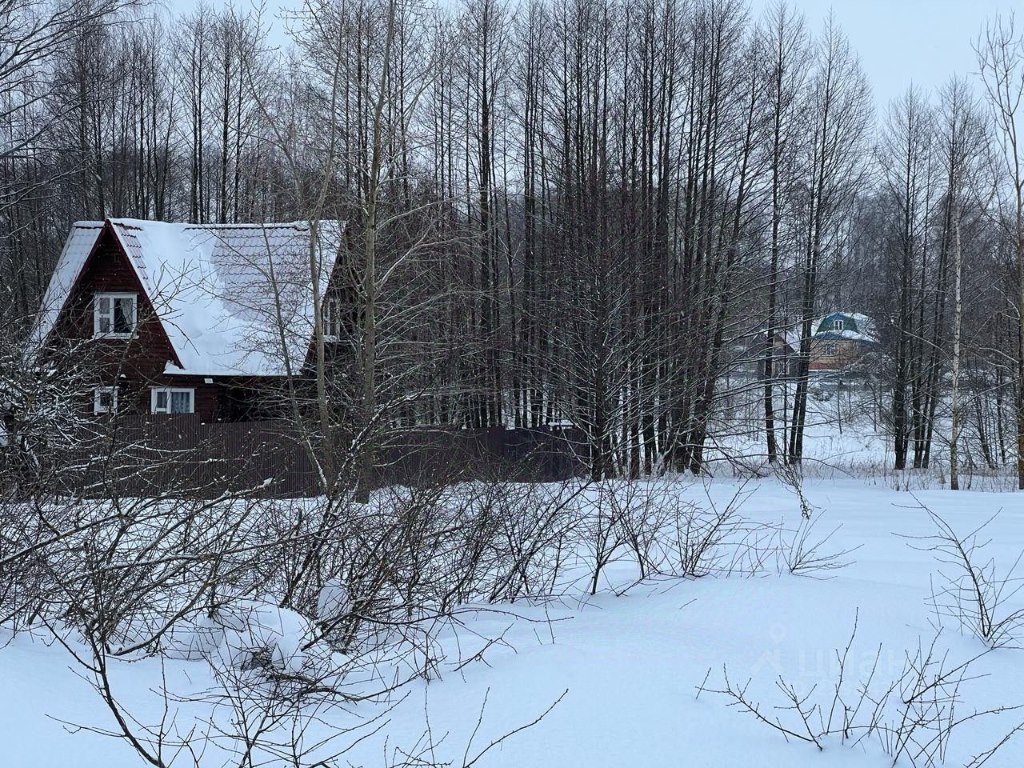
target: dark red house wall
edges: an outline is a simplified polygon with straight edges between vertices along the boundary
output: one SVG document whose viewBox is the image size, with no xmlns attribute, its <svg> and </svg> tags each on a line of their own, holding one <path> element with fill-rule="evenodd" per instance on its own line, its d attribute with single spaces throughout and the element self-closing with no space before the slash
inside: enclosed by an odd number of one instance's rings
<svg viewBox="0 0 1024 768">
<path fill-rule="evenodd" d="M 118 386 L 119 410 L 124 413 L 149 413 L 151 389 L 154 385 L 195 388 L 195 411 L 204 422 L 221 419 L 221 395 L 224 383 L 206 383 L 203 377 L 168 376 L 163 372 L 168 362 L 177 362 L 173 348 L 129 260 L 108 224 L 103 229 L 56 323 L 48 343 L 53 354 L 68 354 L 75 363 L 94 373 L 96 384 Z M 129 292 L 137 294 L 138 330 L 132 339 L 93 339 L 93 295 L 100 292 Z M 91 401 L 84 405 L 91 411 Z"/>
</svg>

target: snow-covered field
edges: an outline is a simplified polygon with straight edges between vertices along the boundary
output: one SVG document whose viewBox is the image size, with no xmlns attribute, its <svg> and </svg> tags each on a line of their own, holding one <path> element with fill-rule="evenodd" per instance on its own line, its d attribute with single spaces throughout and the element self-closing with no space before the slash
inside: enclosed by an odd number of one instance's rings
<svg viewBox="0 0 1024 768">
<path fill-rule="evenodd" d="M 322 754 L 352 747 L 337 759 L 337 765 L 620 766 L 892 766 L 906 714 L 922 723 L 897 764 L 928 764 L 917 746 L 936 738 L 928 718 L 964 720 L 934 754 L 947 766 L 968 765 L 1024 720 L 1024 709 L 971 718 L 972 713 L 1024 705 L 1024 649 L 992 649 L 953 618 L 938 619 L 933 597 L 956 571 L 927 546 L 938 529 L 924 506 L 965 535 L 997 513 L 980 537 L 976 563 L 1006 575 L 1024 550 L 1024 495 L 1002 493 L 895 490 L 874 478 L 807 480 L 804 490 L 815 522 L 809 542 L 836 531 L 818 553 L 844 552 L 845 568 L 794 575 L 785 566 L 792 546 L 761 557 L 757 573 L 637 581 L 637 567 L 625 554 L 605 568 L 593 597 L 582 571 L 558 599 L 464 608 L 458 627 L 441 630 L 430 680 L 417 679 L 392 694 L 389 707 L 358 703 L 321 713 L 324 721 L 311 723 L 307 741 L 365 722 L 362 730 L 340 735 Z M 137 766 L 144 763 L 126 743 L 87 729 L 113 730 L 114 720 L 67 650 L 40 633 L 20 633 L 0 648 L 0 766 Z M 148 726 L 177 715 L 180 728 L 209 716 L 202 703 L 166 701 L 161 691 L 190 696 L 215 687 L 207 662 L 145 658 L 130 663 L 112 661 L 111 677 L 127 710 Z M 699 504 L 724 508 L 740 493 L 744 521 L 797 530 L 802 516 L 794 490 L 775 479 L 678 483 L 674 492 Z M 765 725 L 723 693 L 726 673 L 735 691 L 746 686 L 746 699 L 795 735 Z M 984 765 L 1012 767 L 1024 765 L 1024 733 L 1008 743 Z M 933 650 L 914 707 L 905 670 Z M 980 655 L 963 673 L 955 673 L 947 685 L 928 688 L 931 676 Z M 996 620 L 1024 606 L 1010 584 Z M 788 704 L 785 689 L 795 691 L 809 725 Z M 225 758 L 211 745 L 200 764 L 221 765 Z M 179 754 L 173 765 L 194 765 L 194 755 Z M 952 601 L 939 595 L 937 611 L 948 613 Z M 519 733 L 510 733 L 550 710 L 540 721 Z M 895 681 L 905 682 L 877 707 Z M 850 725 L 842 737 L 844 705 Z M 842 668 L 839 698 L 834 692 Z"/>
</svg>

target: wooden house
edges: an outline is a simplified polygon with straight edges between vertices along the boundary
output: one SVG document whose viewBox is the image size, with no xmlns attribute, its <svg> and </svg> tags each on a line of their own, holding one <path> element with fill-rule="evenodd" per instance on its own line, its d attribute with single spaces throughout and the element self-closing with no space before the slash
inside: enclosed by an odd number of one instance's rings
<svg viewBox="0 0 1024 768">
<path fill-rule="evenodd" d="M 813 373 L 853 372 L 869 353 L 878 347 L 872 319 L 860 313 L 832 312 L 811 322 L 809 371 Z M 776 376 L 784 378 L 798 375 L 802 335 L 802 324 L 795 324 L 786 331 L 775 334 L 773 359 Z M 758 359 L 757 366 L 763 365 Z"/>
<path fill-rule="evenodd" d="M 848 371 L 856 366 L 867 354 L 878 346 L 874 331 L 873 321 L 865 315 L 856 313 L 833 312 L 814 321 L 812 327 L 810 371 Z"/>
</svg>

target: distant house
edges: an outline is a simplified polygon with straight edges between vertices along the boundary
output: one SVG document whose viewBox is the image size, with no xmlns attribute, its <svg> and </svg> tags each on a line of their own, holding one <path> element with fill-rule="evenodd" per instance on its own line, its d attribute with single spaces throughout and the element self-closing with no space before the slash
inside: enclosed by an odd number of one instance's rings
<svg viewBox="0 0 1024 768">
<path fill-rule="evenodd" d="M 32 341 L 41 355 L 69 354 L 88 358 L 96 382 L 86 407 L 94 413 L 198 414 L 203 422 L 251 420 L 261 407 L 261 394 L 308 368 L 314 341 L 314 283 L 321 294 L 325 338 L 337 339 L 342 316 L 334 278 L 343 229 L 338 222 L 320 222 L 314 234 L 307 222 L 229 225 L 177 224 L 127 219 L 75 223 L 48 286 L 33 332 Z"/>
<path fill-rule="evenodd" d="M 878 345 L 874 332 L 874 323 L 868 316 L 857 313 L 833 312 L 813 322 L 812 327 L 810 371 L 847 371 Z"/>
<path fill-rule="evenodd" d="M 868 353 L 878 346 L 874 331 L 874 323 L 868 316 L 857 313 L 834 312 L 812 321 L 811 329 L 809 370 L 813 372 L 831 372 L 850 371 Z M 782 377 L 797 375 L 802 333 L 802 326 L 797 323 L 784 332 L 776 334 L 774 345 L 775 374 Z"/>
</svg>

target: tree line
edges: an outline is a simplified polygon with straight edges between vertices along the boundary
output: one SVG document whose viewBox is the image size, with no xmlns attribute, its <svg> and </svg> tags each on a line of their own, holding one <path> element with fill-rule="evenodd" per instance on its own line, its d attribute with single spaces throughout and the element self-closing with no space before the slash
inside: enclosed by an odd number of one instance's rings
<svg viewBox="0 0 1024 768">
<path fill-rule="evenodd" d="M 928 467 L 936 439 L 949 447 L 954 482 L 967 438 L 991 467 L 1014 463 L 1024 486 L 1024 147 L 1018 147 L 1024 44 L 1011 19 L 994 19 L 977 38 L 980 78 L 955 79 L 935 94 L 911 89 L 879 115 L 856 53 L 833 17 L 810 21 L 782 1 L 757 14 L 743 0 L 470 0 L 437 7 L 412 0 L 310 0 L 279 21 L 238 4 L 167 13 L 129 0 L 0 0 L 0 195 L 0 290 L 11 327 L 24 328 L 37 307 L 71 221 L 119 216 L 205 223 L 344 219 L 345 330 L 353 353 L 342 393 L 318 380 L 319 421 L 527 428 L 570 423 L 587 433 L 593 478 L 668 470 L 703 472 L 716 446 L 741 437 L 756 442 L 768 462 L 797 464 L 805 456 L 813 318 L 832 310 L 862 311 L 875 318 L 882 351 L 869 366 L 882 398 L 895 468 Z M 780 361 L 778 338 L 796 333 L 794 362 Z M 753 404 L 737 418 L 735 402 Z"/>
</svg>

